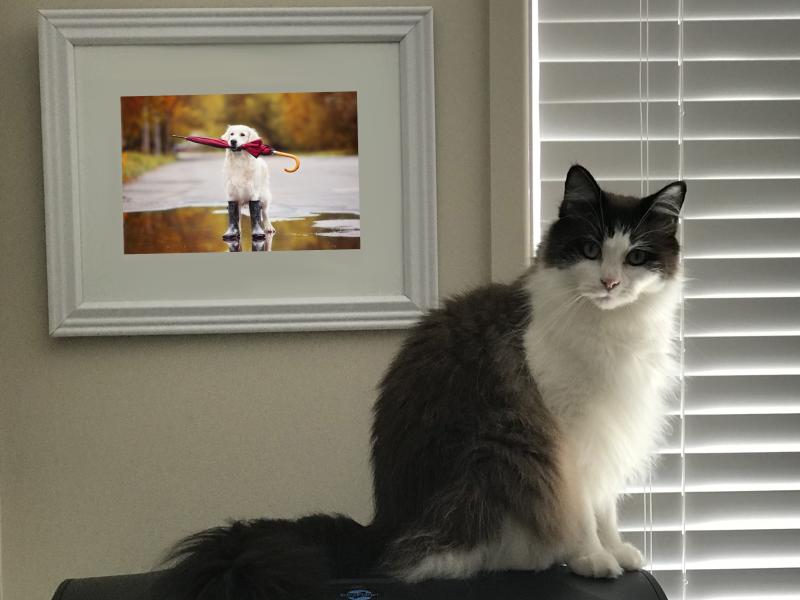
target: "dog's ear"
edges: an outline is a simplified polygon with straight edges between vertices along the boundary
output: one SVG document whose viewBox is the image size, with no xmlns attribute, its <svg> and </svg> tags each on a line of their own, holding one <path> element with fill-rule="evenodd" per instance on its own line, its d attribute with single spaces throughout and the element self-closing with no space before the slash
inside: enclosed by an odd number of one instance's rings
<svg viewBox="0 0 800 600">
<path fill-rule="evenodd" d="M 221 138 L 222 138 L 226 137 L 231 127 L 231 126 L 229 123 L 226 127 L 226 129 L 220 137 Z"/>
<path fill-rule="evenodd" d="M 249 137 L 249 141 L 254 141 L 252 140 L 260 139 L 260 135 L 259 134 L 254 128 L 250 127 Z"/>
</svg>

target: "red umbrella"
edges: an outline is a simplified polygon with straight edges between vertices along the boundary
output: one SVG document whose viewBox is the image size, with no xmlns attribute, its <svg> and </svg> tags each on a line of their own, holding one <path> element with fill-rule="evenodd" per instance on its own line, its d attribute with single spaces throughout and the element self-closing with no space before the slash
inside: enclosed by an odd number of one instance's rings
<svg viewBox="0 0 800 600">
<path fill-rule="evenodd" d="M 298 157 L 292 154 L 278 151 L 268 145 L 263 143 L 259 138 L 239 146 L 239 148 L 247 152 L 256 158 L 262 155 L 276 155 L 286 157 L 292 159 L 295 163 L 293 168 L 284 168 L 285 173 L 295 173 L 300 168 L 300 161 Z M 227 141 L 219 138 L 210 138 L 198 136 L 185 136 L 173 135 L 172 137 L 180 138 L 192 142 L 219 148 L 232 148 Z"/>
</svg>

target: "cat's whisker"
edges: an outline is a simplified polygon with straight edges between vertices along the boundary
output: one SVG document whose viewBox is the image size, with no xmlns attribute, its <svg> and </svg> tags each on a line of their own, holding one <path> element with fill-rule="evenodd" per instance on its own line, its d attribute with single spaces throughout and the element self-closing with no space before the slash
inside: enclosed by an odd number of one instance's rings
<svg viewBox="0 0 800 600">
<path fill-rule="evenodd" d="M 657 233 L 662 233 L 673 234 L 675 230 L 675 224 L 664 225 L 664 226 L 647 230 L 643 237 L 650 236 Z M 630 234 L 633 235 L 633 233 Z"/>
<path fill-rule="evenodd" d="M 576 294 L 569 301 L 559 306 L 549 317 L 549 318 L 540 329 L 537 328 L 536 340 L 542 340 L 554 330 L 574 308 L 580 306 L 581 301 L 587 298 L 581 294 Z M 570 295 L 574 294 L 576 290 L 570 290 Z"/>
</svg>

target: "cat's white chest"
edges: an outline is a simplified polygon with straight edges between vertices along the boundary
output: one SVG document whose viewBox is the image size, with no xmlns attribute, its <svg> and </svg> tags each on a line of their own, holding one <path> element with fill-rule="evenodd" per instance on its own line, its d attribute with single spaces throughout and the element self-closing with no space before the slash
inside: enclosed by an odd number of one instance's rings
<svg viewBox="0 0 800 600">
<path fill-rule="evenodd" d="M 534 316 L 525 339 L 528 362 L 543 401 L 556 418 L 581 475 L 601 495 L 617 494 L 623 484 L 647 466 L 650 454 L 660 440 L 663 422 L 665 398 L 673 372 L 673 361 L 670 355 L 671 323 L 658 310 L 652 316 L 632 311 L 627 316 L 622 308 L 604 312 L 586 304 L 568 312 L 556 327 L 545 306 L 538 315 L 534 304 Z"/>
</svg>

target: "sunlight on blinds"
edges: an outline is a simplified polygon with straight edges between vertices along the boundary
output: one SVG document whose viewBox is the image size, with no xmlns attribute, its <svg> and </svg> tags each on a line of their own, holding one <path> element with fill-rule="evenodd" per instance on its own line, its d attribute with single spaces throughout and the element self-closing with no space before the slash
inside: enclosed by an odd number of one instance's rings
<svg viewBox="0 0 800 600">
<path fill-rule="evenodd" d="M 670 598 L 696 600 L 800 600 L 800 1 L 784 0 L 538 0 L 539 149 L 541 228 L 554 218 L 563 189 L 563 174 L 574 161 L 586 165 L 608 189 L 634 195 L 644 194 L 680 177 L 689 183 L 681 231 L 687 280 L 682 308 L 683 378 L 670 407 L 671 433 L 665 441 L 652 476 L 631 486 L 620 508 L 620 525 L 627 539 L 642 549 Z"/>
</svg>

